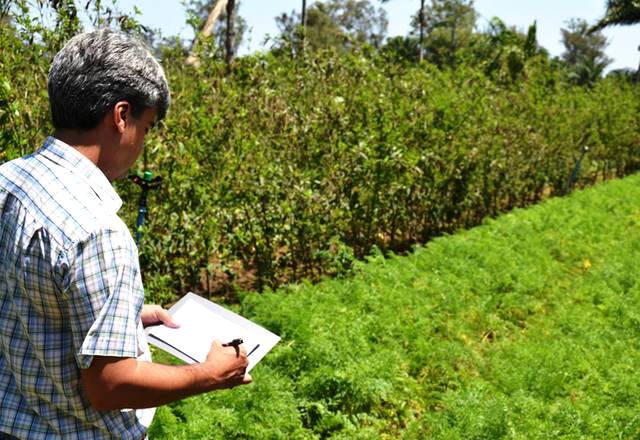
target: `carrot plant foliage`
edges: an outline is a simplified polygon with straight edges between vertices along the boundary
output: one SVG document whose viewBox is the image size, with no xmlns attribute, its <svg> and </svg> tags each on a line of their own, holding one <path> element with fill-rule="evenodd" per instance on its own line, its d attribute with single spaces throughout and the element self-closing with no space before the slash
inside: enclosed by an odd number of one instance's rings
<svg viewBox="0 0 640 440">
<path fill-rule="evenodd" d="M 611 182 L 489 220 L 477 228 L 436 239 L 407 256 L 386 259 L 379 255 L 370 256 L 367 263 L 358 263 L 355 276 L 348 280 L 326 280 L 317 285 L 301 284 L 265 294 L 245 294 L 240 312 L 282 335 L 282 341 L 253 371 L 253 385 L 196 397 L 160 409 L 150 434 L 152 438 L 196 439 L 229 438 L 343 438 L 469 439 L 630 438 L 640 437 L 640 383 L 635 372 L 640 361 L 640 287 L 637 263 L 640 259 L 640 174 Z"/>
</svg>

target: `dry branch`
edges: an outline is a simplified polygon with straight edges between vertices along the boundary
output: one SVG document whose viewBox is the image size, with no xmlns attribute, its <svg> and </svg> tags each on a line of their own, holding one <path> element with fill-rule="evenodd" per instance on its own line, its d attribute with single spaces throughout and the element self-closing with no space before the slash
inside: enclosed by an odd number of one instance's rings
<svg viewBox="0 0 640 440">
<path fill-rule="evenodd" d="M 217 1 L 211 10 L 200 32 L 195 36 L 190 53 L 185 62 L 188 65 L 193 65 L 197 67 L 200 64 L 196 52 L 197 42 L 205 39 L 212 35 L 215 23 L 227 4 L 228 0 L 217 0 Z"/>
</svg>

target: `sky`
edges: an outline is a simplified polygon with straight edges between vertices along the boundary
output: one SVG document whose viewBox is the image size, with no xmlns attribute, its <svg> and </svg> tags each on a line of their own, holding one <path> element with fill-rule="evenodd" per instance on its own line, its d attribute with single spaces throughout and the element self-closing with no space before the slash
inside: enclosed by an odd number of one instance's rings
<svg viewBox="0 0 640 440">
<path fill-rule="evenodd" d="M 490 19 L 495 16 L 499 17 L 509 26 L 514 26 L 524 30 L 536 20 L 538 32 L 538 42 L 554 56 L 559 56 L 563 51 L 560 30 L 570 18 L 584 18 L 591 24 L 604 15 L 605 7 L 605 0 L 475 0 L 475 7 L 480 16 L 477 24 L 480 29 L 486 28 Z M 242 55 L 265 49 L 264 41 L 267 36 L 277 36 L 278 29 L 274 18 L 283 12 L 299 11 L 302 2 L 298 0 L 240 0 L 239 14 L 247 21 L 249 31 L 245 41 L 238 52 Z M 163 36 L 177 35 L 189 40 L 194 36 L 186 22 L 186 12 L 181 0 L 119 0 L 117 4 L 123 11 L 131 11 L 135 4 L 142 13 L 140 20 L 142 24 L 160 29 Z M 640 25 L 606 28 L 603 33 L 608 39 L 607 56 L 614 60 L 607 70 L 622 68 L 638 68 L 640 60 Z M 407 35 L 409 30 L 410 17 L 418 10 L 420 0 L 391 0 L 382 7 L 387 11 L 389 23 L 387 36 Z M 315 2 L 307 0 L 308 7 Z M 372 0 L 374 4 L 379 2 Z"/>
</svg>

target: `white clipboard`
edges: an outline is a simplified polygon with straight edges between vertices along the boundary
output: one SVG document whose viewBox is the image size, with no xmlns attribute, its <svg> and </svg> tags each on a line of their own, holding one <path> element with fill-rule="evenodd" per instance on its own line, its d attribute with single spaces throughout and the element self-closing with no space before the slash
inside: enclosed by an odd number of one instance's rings
<svg viewBox="0 0 640 440">
<path fill-rule="evenodd" d="M 224 344 L 240 337 L 244 341 L 243 345 L 247 352 L 249 363 L 247 369 L 247 373 L 278 343 L 280 337 L 260 326 L 243 317 L 193 293 L 189 292 L 167 311 L 180 326 L 177 330 L 163 325 L 151 326 L 146 329 L 148 342 L 189 364 L 204 362 L 214 340 L 219 340 Z"/>
</svg>

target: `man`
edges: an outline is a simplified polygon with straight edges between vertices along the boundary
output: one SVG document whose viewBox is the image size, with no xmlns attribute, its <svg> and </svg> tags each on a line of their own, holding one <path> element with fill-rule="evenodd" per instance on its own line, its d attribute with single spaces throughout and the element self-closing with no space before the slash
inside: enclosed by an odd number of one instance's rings
<svg viewBox="0 0 640 440">
<path fill-rule="evenodd" d="M 251 377 L 244 372 L 248 363 L 245 351 L 214 342 L 205 363 L 183 366 L 168 366 L 151 363 L 142 327 L 159 321 L 175 327 L 166 311 L 158 306 L 143 306 L 143 293 L 136 247 L 128 230 L 117 214 L 122 202 L 109 183 L 123 176 L 142 152 L 144 136 L 157 120 L 164 118 L 169 104 L 169 90 L 162 68 L 140 42 L 123 34 L 105 29 L 74 36 L 54 58 L 49 74 L 48 89 L 55 136 L 49 137 L 36 153 L 0 166 L 0 438 L 41 439 L 143 439 L 152 415 L 148 409 L 198 393 L 250 383 Z"/>
</svg>

